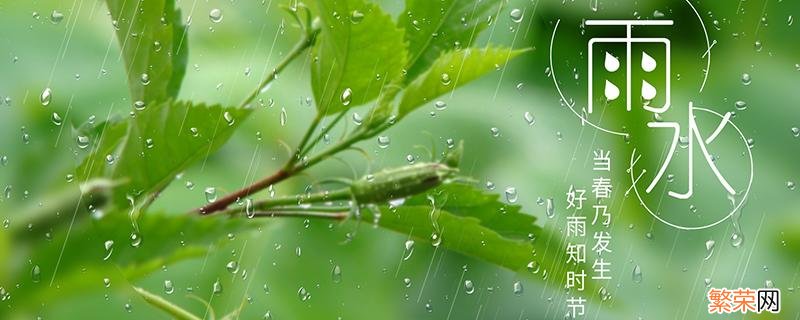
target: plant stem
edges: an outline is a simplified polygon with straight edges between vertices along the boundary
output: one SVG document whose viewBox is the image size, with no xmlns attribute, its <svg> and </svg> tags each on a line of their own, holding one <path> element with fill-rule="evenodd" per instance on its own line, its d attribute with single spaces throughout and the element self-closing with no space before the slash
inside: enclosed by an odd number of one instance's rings
<svg viewBox="0 0 800 320">
<path fill-rule="evenodd" d="M 285 165 L 283 169 L 286 170 L 290 168 L 300 160 L 303 155 L 302 151 L 305 147 L 314 131 L 315 131 L 321 120 L 323 116 L 318 112 L 311 124 L 309 126 L 300 143 L 297 147 L 294 153 Z"/>
<path fill-rule="evenodd" d="M 348 217 L 349 215 L 348 211 L 331 212 L 303 211 L 269 211 L 265 212 L 255 212 L 252 217 L 261 217 L 265 218 L 276 217 L 295 217 L 318 218 L 325 218 L 329 219 L 342 220 Z"/>
<path fill-rule="evenodd" d="M 240 105 L 240 108 L 244 108 L 249 104 L 260 94 L 263 89 L 275 79 L 280 72 L 284 69 L 306 49 L 313 45 L 316 35 L 319 31 L 319 29 L 314 29 L 303 36 L 300 41 L 296 44 L 282 61 L 266 76 L 255 90 L 244 99 Z"/>
</svg>

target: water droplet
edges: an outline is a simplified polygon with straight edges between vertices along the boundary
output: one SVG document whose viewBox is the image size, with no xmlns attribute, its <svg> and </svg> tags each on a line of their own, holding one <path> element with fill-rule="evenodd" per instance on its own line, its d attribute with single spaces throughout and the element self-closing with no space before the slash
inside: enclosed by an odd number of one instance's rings
<svg viewBox="0 0 800 320">
<path fill-rule="evenodd" d="M 207 202 L 210 203 L 216 201 L 217 197 L 216 188 L 214 187 L 207 187 L 204 191 L 206 198 Z"/>
<path fill-rule="evenodd" d="M 450 77 L 448 73 L 442 73 L 441 76 L 441 83 L 446 86 L 450 84 L 451 82 L 451 81 Z"/>
<path fill-rule="evenodd" d="M 350 19 L 353 24 L 357 24 L 364 20 L 364 14 L 361 12 L 357 10 L 355 10 L 351 12 Z"/>
<path fill-rule="evenodd" d="M 164 292 L 169 295 L 173 294 L 174 292 L 174 286 L 172 281 L 170 280 L 165 280 L 164 283 Z"/>
<path fill-rule="evenodd" d="M 768 288 L 774 288 L 774 284 L 772 280 L 765 280 L 765 287 Z"/>
<path fill-rule="evenodd" d="M 105 255 L 103 259 L 104 261 L 109 259 L 111 256 L 113 252 L 113 248 L 114 242 L 113 240 L 108 240 L 104 242 Z"/>
<path fill-rule="evenodd" d="M 406 277 L 406 278 L 403 279 L 403 282 L 406 288 L 410 288 L 411 287 L 411 283 L 412 283 L 411 279 Z"/>
<path fill-rule="evenodd" d="M 111 154 L 107 154 L 105 158 L 106 161 L 108 165 L 113 165 L 115 161 L 115 157 Z"/>
<path fill-rule="evenodd" d="M 796 127 L 792 127 L 791 130 L 792 135 L 795 137 L 800 137 L 800 128 Z"/>
<path fill-rule="evenodd" d="M 59 12 L 60 11 L 53 10 L 51 13 L 50 20 L 53 24 L 57 24 L 61 22 L 62 21 L 64 17 L 63 13 Z"/>
<path fill-rule="evenodd" d="M 515 187 L 506 187 L 505 192 L 506 200 L 510 203 L 516 203 L 518 199 L 518 195 L 517 191 Z"/>
<path fill-rule="evenodd" d="M 735 102 L 735 108 L 738 110 L 742 111 L 746 109 L 747 109 L 747 104 L 745 101 L 739 100 Z"/>
<path fill-rule="evenodd" d="M 233 261 L 229 261 L 226 265 L 226 270 L 231 273 L 234 274 L 238 273 L 239 269 L 239 267 L 238 262 L 231 260 Z"/>
<path fill-rule="evenodd" d="M 634 266 L 632 273 L 632 280 L 636 283 L 641 283 L 643 278 L 642 272 L 640 267 L 638 264 Z"/>
<path fill-rule="evenodd" d="M 536 118 L 531 113 L 526 111 L 523 116 L 524 119 L 528 124 L 530 126 L 534 125 L 536 121 Z"/>
<path fill-rule="evenodd" d="M 57 126 L 61 126 L 63 122 L 63 120 L 59 114 L 55 112 L 53 112 L 51 118 L 52 122 Z"/>
<path fill-rule="evenodd" d="M 554 203 L 553 198 L 547 198 L 546 201 L 546 216 L 549 218 L 553 218 L 555 214 L 554 211 Z"/>
<path fill-rule="evenodd" d="M 706 287 L 710 287 L 712 282 L 712 279 L 710 278 L 704 278 L 704 283 Z"/>
<path fill-rule="evenodd" d="M 149 85 L 150 81 L 150 78 L 148 74 L 147 73 L 143 73 L 140 77 L 140 82 L 141 80 L 142 85 L 146 86 Z"/>
<path fill-rule="evenodd" d="M 684 149 L 688 147 L 689 143 L 689 138 L 686 136 L 680 136 L 679 139 L 679 147 L 680 147 Z"/>
<path fill-rule="evenodd" d="M 146 107 L 146 106 L 145 102 L 141 101 L 142 100 L 138 100 L 134 102 L 133 106 L 135 110 L 140 111 L 144 110 Z"/>
<path fill-rule="evenodd" d="M 222 293 L 223 292 L 223 288 L 221 284 L 219 279 L 217 279 L 212 285 L 212 293 L 216 295 L 218 295 Z"/>
<path fill-rule="evenodd" d="M 255 211 L 253 207 L 253 203 L 252 199 L 248 198 L 245 201 L 245 212 L 247 217 L 250 218 L 254 218 L 255 216 Z"/>
<path fill-rule="evenodd" d="M 705 245 L 707 253 L 706 258 L 705 256 L 704 260 L 708 260 L 713 256 L 715 245 L 715 241 L 713 240 L 709 240 L 705 242 Z"/>
<path fill-rule="evenodd" d="M 441 244 L 442 240 L 442 237 L 437 233 L 435 232 L 431 234 L 431 242 L 432 246 L 437 247 Z"/>
<path fill-rule="evenodd" d="M 228 112 L 226 112 L 228 111 L 224 112 L 223 117 L 226 122 L 229 125 L 227 126 L 232 126 L 235 122 L 235 120 L 232 115 Z"/>
<path fill-rule="evenodd" d="M 352 95 L 352 91 L 350 88 L 346 88 L 342 93 L 340 98 L 342 105 L 347 106 L 351 103 Z"/>
<path fill-rule="evenodd" d="M 465 293 L 468 295 L 470 295 L 474 293 L 475 292 L 475 288 L 473 282 L 470 280 L 465 280 L 464 283 Z"/>
<path fill-rule="evenodd" d="M 105 288 L 109 288 L 111 283 L 110 279 L 109 278 L 105 278 L 104 277 L 103 282 Z"/>
<path fill-rule="evenodd" d="M 490 132 L 493 137 L 495 137 L 495 138 L 500 136 L 500 130 L 496 127 L 492 127 L 491 129 L 490 127 Z"/>
<path fill-rule="evenodd" d="M 404 244 L 404 248 L 403 259 L 404 261 L 410 259 L 414 251 L 415 244 L 414 240 L 407 240 Z"/>
<path fill-rule="evenodd" d="M 378 136 L 377 140 L 379 148 L 384 149 L 390 146 L 390 138 L 387 136 L 380 135 L 382 136 Z"/>
<path fill-rule="evenodd" d="M 528 263 L 527 268 L 527 269 L 530 273 L 535 274 L 539 272 L 541 268 L 539 263 L 536 261 L 532 261 Z"/>
<path fill-rule="evenodd" d="M 751 84 L 751 77 L 749 73 L 743 73 L 741 77 L 741 81 L 743 85 L 747 86 Z"/>
<path fill-rule="evenodd" d="M 41 94 L 40 99 L 40 101 L 43 106 L 47 106 L 51 103 L 52 97 L 52 92 L 50 88 L 48 87 L 49 88 L 45 88 Z"/>
<path fill-rule="evenodd" d="M 41 271 L 39 265 L 34 265 L 31 271 L 31 279 L 33 283 L 39 283 L 41 280 Z"/>
<path fill-rule="evenodd" d="M 305 288 L 306 287 L 301 286 L 298 290 L 297 294 L 301 301 L 307 301 L 311 296 Z"/>
<path fill-rule="evenodd" d="M 509 15 L 511 20 L 516 23 L 517 23 L 521 22 L 524 17 L 524 14 L 522 10 L 518 9 L 514 8 L 516 9 L 512 9 Z"/>
<path fill-rule="evenodd" d="M 513 293 L 518 296 L 521 296 L 523 293 L 524 289 L 522 283 L 519 281 L 515 281 L 513 284 Z"/>
<path fill-rule="evenodd" d="M 731 245 L 735 248 L 736 248 L 740 247 L 743 242 L 744 239 L 741 233 L 735 230 L 734 230 L 731 235 Z"/>
<path fill-rule="evenodd" d="M 786 187 L 790 190 L 792 191 L 795 190 L 795 182 L 791 181 L 787 181 L 786 183 Z"/>
<path fill-rule="evenodd" d="M 446 109 L 447 108 L 447 104 L 443 101 L 439 100 L 434 103 L 434 105 L 435 109 L 441 111 Z"/>
<path fill-rule="evenodd" d="M 331 273 L 331 275 L 333 283 L 340 283 L 342 279 L 342 273 L 341 268 L 339 265 L 335 265 L 332 270 Z"/>
<path fill-rule="evenodd" d="M 363 120 L 361 116 L 357 113 L 353 113 L 352 118 L 354 124 L 358 126 L 360 126 L 363 122 Z"/>
<path fill-rule="evenodd" d="M 216 7 L 209 12 L 209 16 L 210 20 L 214 23 L 218 23 L 222 21 L 223 17 L 222 11 Z"/>
</svg>

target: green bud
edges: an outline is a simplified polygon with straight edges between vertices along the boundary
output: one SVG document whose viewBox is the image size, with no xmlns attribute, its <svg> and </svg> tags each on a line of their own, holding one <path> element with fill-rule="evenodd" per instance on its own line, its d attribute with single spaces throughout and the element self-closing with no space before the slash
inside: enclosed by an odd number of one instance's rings
<svg viewBox="0 0 800 320">
<path fill-rule="evenodd" d="M 353 197 L 360 203 L 379 203 L 394 199 L 402 198 L 423 192 L 438 186 L 456 174 L 458 170 L 441 163 L 421 163 L 382 171 L 370 176 L 365 177 L 354 182 L 351 187 Z"/>
<path fill-rule="evenodd" d="M 452 168 L 457 168 L 459 165 L 464 151 L 463 140 L 460 140 L 457 146 L 446 153 L 445 154 L 441 162 L 448 166 Z"/>
</svg>

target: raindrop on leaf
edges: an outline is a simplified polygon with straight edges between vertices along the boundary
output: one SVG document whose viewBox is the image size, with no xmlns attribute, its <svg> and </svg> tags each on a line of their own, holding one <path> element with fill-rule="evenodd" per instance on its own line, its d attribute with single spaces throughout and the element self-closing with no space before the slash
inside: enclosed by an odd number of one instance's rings
<svg viewBox="0 0 800 320">
<path fill-rule="evenodd" d="M 222 11 L 216 7 L 209 12 L 209 19 L 214 23 L 218 23 L 222 21 L 223 17 Z"/>
<path fill-rule="evenodd" d="M 44 89 L 40 96 L 40 101 L 43 106 L 47 106 L 51 103 L 52 97 L 52 91 L 49 87 Z"/>
</svg>

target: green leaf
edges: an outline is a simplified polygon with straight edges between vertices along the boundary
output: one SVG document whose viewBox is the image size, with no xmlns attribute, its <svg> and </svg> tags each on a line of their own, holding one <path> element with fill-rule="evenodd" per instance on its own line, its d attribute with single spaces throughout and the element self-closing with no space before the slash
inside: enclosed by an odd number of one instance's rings
<svg viewBox="0 0 800 320">
<path fill-rule="evenodd" d="M 502 2 L 498 0 L 406 0 L 406 7 L 403 13 L 398 17 L 398 25 L 406 30 L 406 39 L 409 44 L 409 61 L 407 69 L 407 82 L 412 81 L 425 72 L 443 53 L 459 48 L 467 48 L 471 46 L 476 36 L 489 25 L 489 21 L 496 15 Z"/>
<path fill-rule="evenodd" d="M 171 316 L 175 319 L 186 320 L 199 320 L 201 319 L 190 312 L 184 309 L 177 305 L 172 303 L 160 296 L 147 291 L 139 287 L 134 287 L 134 289 L 146 302 L 155 307 L 163 311 Z"/>
<path fill-rule="evenodd" d="M 53 239 L 49 241 L 32 241 L 29 247 L 17 242 L 21 254 L 29 257 L 30 263 L 39 267 L 41 273 L 35 279 L 31 275 L 31 264 L 16 264 L 15 279 L 21 285 L 12 292 L 18 307 L 35 307 L 45 302 L 54 300 L 66 293 L 73 295 L 105 288 L 104 279 L 108 278 L 113 286 L 137 279 L 178 261 L 203 257 L 212 246 L 230 242 L 226 234 L 238 234 L 255 229 L 262 225 L 252 220 L 227 218 L 153 212 L 141 216 L 135 223 L 137 230 L 127 212 L 113 211 L 100 218 L 79 217 L 70 228 L 71 213 L 61 215 L 62 224 L 52 231 Z M 135 233 L 140 242 L 135 246 L 131 235 Z M 107 241 L 113 241 L 110 251 L 104 249 Z"/>
<path fill-rule="evenodd" d="M 124 184 L 114 189 L 114 203 L 121 208 L 130 205 L 129 197 L 135 200 L 161 190 L 174 180 L 174 176 L 184 170 L 193 163 L 208 156 L 228 140 L 238 126 L 252 110 L 237 108 L 224 108 L 220 106 L 193 105 L 186 102 L 166 102 L 150 106 L 139 112 L 130 120 L 112 125 L 106 125 L 106 134 L 100 134 L 97 149 L 86 158 L 76 171 L 79 178 L 103 176 Z M 112 160 L 110 165 L 108 159 L 110 154 Z"/>
<path fill-rule="evenodd" d="M 451 91 L 504 65 L 511 59 L 528 50 L 514 50 L 510 48 L 473 48 L 451 51 L 439 57 L 427 71 L 409 85 L 404 93 L 399 106 L 398 115 L 401 119 L 417 108 L 437 97 Z"/>
<path fill-rule="evenodd" d="M 312 88 L 319 113 L 325 115 L 336 114 L 348 108 L 366 103 L 376 98 L 386 84 L 390 84 L 400 79 L 407 58 L 406 47 L 403 36 L 403 30 L 396 27 L 390 16 L 381 10 L 377 5 L 359 0 L 317 0 L 312 3 L 322 23 L 322 30 L 313 49 L 314 61 L 311 68 Z M 347 90 L 351 97 L 343 99 Z"/>
<path fill-rule="evenodd" d="M 112 17 L 114 26 L 124 59 L 132 101 L 140 101 L 148 103 L 152 101 L 162 102 L 177 96 L 185 72 L 188 54 L 186 36 L 186 26 L 182 24 L 179 9 L 177 9 L 173 0 L 106 0 L 107 4 Z M 143 74 L 147 75 L 150 81 L 143 81 Z"/>
<path fill-rule="evenodd" d="M 535 224 L 535 217 L 521 212 L 519 206 L 506 204 L 499 201 L 499 194 L 486 194 L 473 186 L 461 184 L 447 184 L 427 193 L 408 198 L 402 205 L 392 208 L 385 206 L 380 208 L 381 214 L 377 221 L 379 226 L 410 236 L 419 241 L 431 242 L 434 234 L 441 240 L 440 246 L 456 252 L 547 281 L 549 276 L 558 277 L 551 281 L 564 282 L 563 274 L 568 270 L 578 270 L 583 265 L 567 265 L 561 254 L 566 246 L 561 244 L 561 236 L 548 232 Z M 364 221 L 374 221 L 376 213 L 369 210 L 361 210 Z M 590 292 L 593 285 L 587 277 L 586 289 Z"/>
</svg>

